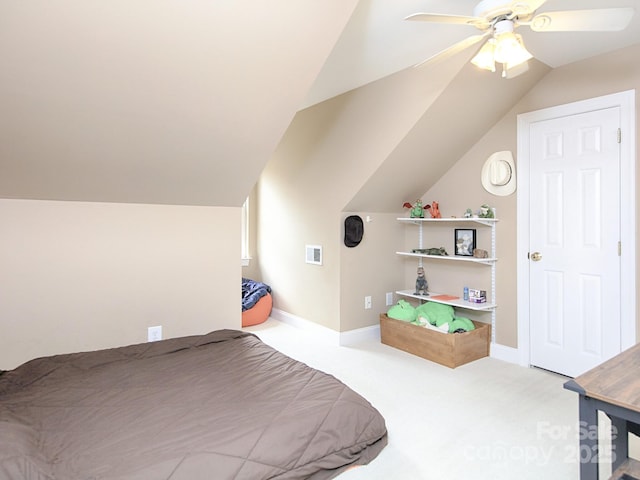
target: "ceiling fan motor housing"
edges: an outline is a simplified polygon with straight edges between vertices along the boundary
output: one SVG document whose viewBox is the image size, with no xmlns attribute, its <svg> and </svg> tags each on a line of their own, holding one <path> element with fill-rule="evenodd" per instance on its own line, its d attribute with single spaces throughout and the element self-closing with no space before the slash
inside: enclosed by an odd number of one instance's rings
<svg viewBox="0 0 640 480">
<path fill-rule="evenodd" d="M 532 14 L 535 9 L 528 3 L 525 1 L 519 1 L 511 2 L 503 0 L 483 0 L 477 4 L 473 11 L 473 16 L 491 20 L 499 17 L 503 17 L 512 19 L 518 16 L 528 15 Z"/>
<path fill-rule="evenodd" d="M 512 20 L 508 20 L 507 19 L 503 20 L 500 20 L 496 23 L 494 27 L 496 36 L 499 35 L 506 33 L 512 33 L 514 30 L 514 24 Z"/>
</svg>

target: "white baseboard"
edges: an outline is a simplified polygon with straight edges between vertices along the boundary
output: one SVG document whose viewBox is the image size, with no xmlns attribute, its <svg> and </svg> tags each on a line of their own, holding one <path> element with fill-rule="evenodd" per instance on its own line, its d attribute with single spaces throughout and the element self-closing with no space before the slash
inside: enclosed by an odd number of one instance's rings
<svg viewBox="0 0 640 480">
<path fill-rule="evenodd" d="M 347 346 L 351 346 L 359 343 L 363 341 L 380 341 L 380 326 L 376 325 L 352 330 L 344 332 L 339 332 L 273 307 L 270 317 L 276 320 L 296 328 L 312 333 L 318 340 L 330 345 Z M 502 345 L 493 342 L 490 346 L 490 357 L 511 363 L 520 364 L 519 351 L 515 348 Z"/>
<path fill-rule="evenodd" d="M 517 348 L 510 347 L 495 343 L 491 343 L 490 348 L 490 357 L 493 358 L 516 364 L 520 364 L 519 352 Z"/>
<path fill-rule="evenodd" d="M 316 323 L 275 308 L 273 308 L 270 316 L 274 319 L 291 326 L 314 334 L 318 340 L 331 345 L 340 345 L 339 332 L 336 331 L 323 326 Z"/>
<path fill-rule="evenodd" d="M 339 345 L 342 346 L 351 346 L 366 341 L 380 341 L 380 325 L 375 325 L 373 326 L 365 327 L 344 332 L 340 332 Z"/>
<path fill-rule="evenodd" d="M 314 334 L 319 340 L 331 345 L 350 346 L 363 341 L 372 340 L 380 341 L 380 327 L 377 325 L 352 330 L 344 332 L 339 332 L 281 310 L 273 308 L 270 316 L 274 319 L 286 324 Z"/>
</svg>

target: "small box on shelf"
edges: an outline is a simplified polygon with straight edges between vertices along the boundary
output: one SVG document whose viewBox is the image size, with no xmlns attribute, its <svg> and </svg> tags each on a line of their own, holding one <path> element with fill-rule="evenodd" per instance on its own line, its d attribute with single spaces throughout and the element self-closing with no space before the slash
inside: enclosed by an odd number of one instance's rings
<svg viewBox="0 0 640 480">
<path fill-rule="evenodd" d="M 486 291 L 484 290 L 473 289 L 469 289 L 469 302 L 474 303 L 486 303 Z"/>
<path fill-rule="evenodd" d="M 380 314 L 381 341 L 385 344 L 451 368 L 454 368 L 489 355 L 491 332 L 491 325 L 474 321 L 475 329 L 464 333 L 445 333 L 432 330 L 407 322 L 390 318 L 385 314 Z"/>
</svg>

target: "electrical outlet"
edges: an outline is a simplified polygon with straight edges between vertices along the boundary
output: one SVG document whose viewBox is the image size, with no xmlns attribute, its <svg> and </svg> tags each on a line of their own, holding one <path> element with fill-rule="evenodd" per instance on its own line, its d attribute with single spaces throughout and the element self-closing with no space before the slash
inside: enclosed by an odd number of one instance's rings
<svg viewBox="0 0 640 480">
<path fill-rule="evenodd" d="M 365 296 L 364 303 L 364 308 L 367 309 L 371 309 L 372 307 L 372 297 L 370 296 Z"/>
<path fill-rule="evenodd" d="M 148 342 L 152 342 L 162 340 L 162 326 L 155 326 L 151 327 L 148 327 Z"/>
<path fill-rule="evenodd" d="M 391 292 L 387 292 L 386 295 L 386 306 L 391 306 L 393 303 L 393 293 Z"/>
</svg>

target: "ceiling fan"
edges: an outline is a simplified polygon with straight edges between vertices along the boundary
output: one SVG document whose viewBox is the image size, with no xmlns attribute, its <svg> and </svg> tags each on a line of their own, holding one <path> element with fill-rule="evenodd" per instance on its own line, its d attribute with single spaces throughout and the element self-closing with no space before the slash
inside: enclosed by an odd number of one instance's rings
<svg viewBox="0 0 640 480">
<path fill-rule="evenodd" d="M 476 66 L 494 72 L 496 63 L 502 63 L 502 77 L 511 78 L 528 70 L 527 61 L 534 56 L 526 50 L 521 36 L 513 32 L 520 26 L 525 25 L 535 32 L 606 31 L 619 31 L 626 28 L 634 14 L 634 9 L 630 7 L 609 8 L 585 10 L 559 11 L 536 13 L 547 0 L 483 0 L 474 7 L 473 16 L 454 15 L 431 13 L 417 13 L 407 16 L 405 20 L 447 24 L 470 25 L 474 26 L 483 32 L 466 38 L 418 64 L 421 65 L 429 61 L 458 53 L 486 39 L 488 39 L 471 61 Z"/>
</svg>

